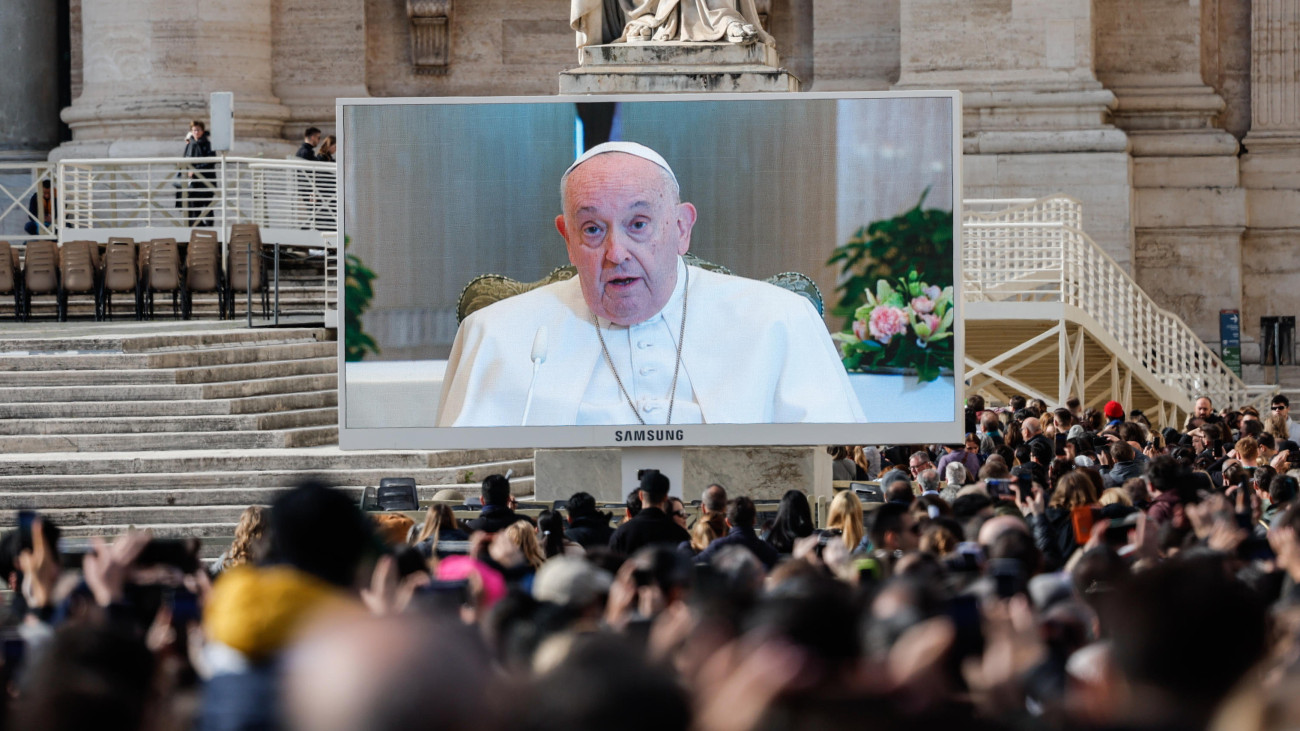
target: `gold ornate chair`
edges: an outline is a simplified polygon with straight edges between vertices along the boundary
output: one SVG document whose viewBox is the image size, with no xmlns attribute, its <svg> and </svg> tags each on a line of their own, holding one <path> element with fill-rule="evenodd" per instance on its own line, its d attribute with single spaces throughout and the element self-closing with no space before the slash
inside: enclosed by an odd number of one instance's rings
<svg viewBox="0 0 1300 731">
<path fill-rule="evenodd" d="M 487 274 L 476 277 L 463 288 L 458 300 L 457 311 L 458 323 L 476 311 L 503 299 L 576 276 L 576 269 L 571 265 L 557 268 L 544 277 L 534 282 L 523 282 L 498 274 Z M 804 274 L 793 272 L 784 272 L 768 278 L 765 281 L 805 297 L 813 304 L 819 314 L 824 314 L 822 294 L 813 280 Z M 687 264 L 726 275 L 734 274 L 727 268 L 688 254 L 684 257 Z"/>
</svg>

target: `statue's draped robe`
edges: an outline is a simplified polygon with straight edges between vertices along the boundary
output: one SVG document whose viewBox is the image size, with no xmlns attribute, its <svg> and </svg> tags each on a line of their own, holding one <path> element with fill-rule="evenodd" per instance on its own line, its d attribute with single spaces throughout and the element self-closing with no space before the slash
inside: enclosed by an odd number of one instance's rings
<svg viewBox="0 0 1300 731">
<path fill-rule="evenodd" d="M 758 31 L 758 41 L 774 46 L 773 37 L 761 30 L 761 23 L 753 0 L 571 0 L 570 24 L 575 32 L 578 47 L 606 42 L 624 42 L 624 28 L 610 29 L 609 25 L 623 19 L 627 22 L 640 22 L 651 28 L 654 40 L 708 42 L 725 41 L 728 26 L 734 22 L 752 24 Z M 612 40 L 608 38 L 616 33 L 617 37 Z"/>
</svg>

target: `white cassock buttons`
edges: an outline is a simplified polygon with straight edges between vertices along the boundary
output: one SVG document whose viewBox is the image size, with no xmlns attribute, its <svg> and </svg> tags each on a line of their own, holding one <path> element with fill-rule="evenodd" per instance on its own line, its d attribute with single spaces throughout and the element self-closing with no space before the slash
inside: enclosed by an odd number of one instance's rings
<svg viewBox="0 0 1300 731">
<path fill-rule="evenodd" d="M 639 368 L 639 374 L 642 376 L 648 376 L 656 372 L 656 368 L 652 365 L 647 365 Z"/>
<path fill-rule="evenodd" d="M 653 342 L 646 340 L 641 340 L 637 342 L 637 348 L 641 350 L 645 350 L 653 347 Z"/>
</svg>

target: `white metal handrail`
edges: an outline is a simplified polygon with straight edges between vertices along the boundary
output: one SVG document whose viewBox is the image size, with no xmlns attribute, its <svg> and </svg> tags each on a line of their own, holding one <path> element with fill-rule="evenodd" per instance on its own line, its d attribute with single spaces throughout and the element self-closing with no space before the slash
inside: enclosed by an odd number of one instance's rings
<svg viewBox="0 0 1300 731">
<path fill-rule="evenodd" d="M 77 237 L 80 231 L 96 229 L 145 229 L 158 234 L 160 229 L 188 228 L 195 225 L 216 226 L 225 231 L 233 223 L 257 223 L 260 227 L 293 231 L 334 232 L 337 226 L 337 188 L 335 164 L 303 161 L 277 161 L 237 157 L 179 158 L 124 158 L 59 161 L 58 174 L 63 191 L 57 229 Z"/>
<path fill-rule="evenodd" d="M 1186 396 L 1188 406 L 1199 395 L 1209 395 L 1216 404 L 1246 405 L 1267 395 L 1249 387 L 1177 316 L 1158 306 L 1134 280 L 1081 229 L 1081 203 L 1064 195 L 1033 200 L 965 201 L 962 256 L 965 301 L 1062 302 L 1086 313 L 1160 381 Z"/>
<path fill-rule="evenodd" d="M 54 180 L 55 168 L 51 163 L 43 162 L 25 163 L 0 163 L 0 239 L 16 242 L 55 238 L 58 222 L 57 214 L 58 186 Z M 43 194 L 44 183 L 49 183 L 51 188 L 51 198 L 48 204 Z"/>
</svg>

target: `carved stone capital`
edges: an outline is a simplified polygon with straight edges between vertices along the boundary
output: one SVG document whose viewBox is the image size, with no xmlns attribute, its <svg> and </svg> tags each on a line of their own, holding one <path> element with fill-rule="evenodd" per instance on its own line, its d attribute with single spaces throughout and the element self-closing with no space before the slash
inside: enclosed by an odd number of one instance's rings
<svg viewBox="0 0 1300 731">
<path fill-rule="evenodd" d="M 439 74 L 446 73 L 449 63 L 449 30 L 452 5 L 452 0 L 407 0 L 407 13 L 410 25 L 411 62 L 417 73 L 428 73 Z"/>
</svg>

